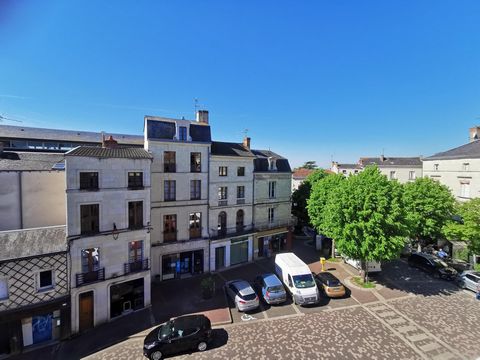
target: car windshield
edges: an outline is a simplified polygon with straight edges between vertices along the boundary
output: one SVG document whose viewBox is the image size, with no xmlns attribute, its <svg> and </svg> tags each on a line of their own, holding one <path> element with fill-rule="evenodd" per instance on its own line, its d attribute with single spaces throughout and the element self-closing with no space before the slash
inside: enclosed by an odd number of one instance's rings
<svg viewBox="0 0 480 360">
<path fill-rule="evenodd" d="M 240 295 L 240 297 L 244 300 L 253 300 L 257 297 L 255 293 L 250 293 L 252 294 Z"/>
<path fill-rule="evenodd" d="M 435 262 L 436 267 L 448 267 L 448 265 L 443 261 L 438 259 L 434 259 L 434 264 Z"/>
<path fill-rule="evenodd" d="M 313 287 L 315 286 L 315 282 L 312 275 L 310 274 L 305 274 L 303 275 L 297 275 L 293 276 L 293 280 L 295 288 L 308 288 Z"/>
<path fill-rule="evenodd" d="M 273 286 L 268 288 L 267 291 L 273 293 L 279 293 L 284 291 L 283 286 L 281 285 L 277 285 L 279 286 Z"/>
<path fill-rule="evenodd" d="M 340 281 L 336 279 L 331 279 L 327 280 L 327 286 L 332 287 L 336 287 L 341 285 Z"/>
<path fill-rule="evenodd" d="M 168 322 L 161 326 L 158 332 L 158 340 L 162 340 L 169 337 L 172 332 L 173 324 L 173 322 L 172 321 L 168 321 Z"/>
</svg>

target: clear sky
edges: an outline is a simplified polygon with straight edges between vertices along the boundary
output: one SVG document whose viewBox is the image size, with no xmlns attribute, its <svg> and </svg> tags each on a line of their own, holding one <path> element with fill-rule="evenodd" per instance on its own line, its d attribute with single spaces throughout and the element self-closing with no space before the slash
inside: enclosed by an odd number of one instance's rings
<svg viewBox="0 0 480 360">
<path fill-rule="evenodd" d="M 209 110 L 214 140 L 240 142 L 247 128 L 254 148 L 269 148 L 289 158 L 294 167 L 310 159 L 328 167 L 332 159 L 342 162 L 355 162 L 361 156 L 378 156 L 383 150 L 387 156 L 425 156 L 463 144 L 468 141 L 468 128 L 480 122 L 480 1 L 404 1 L 360 1 L 356 0 L 268 1 L 178 1 L 0 0 L 0 116 L 23 120 L 22 126 L 30 126 L 142 134 L 144 115 L 193 118 L 195 97 L 202 108 Z"/>
</svg>

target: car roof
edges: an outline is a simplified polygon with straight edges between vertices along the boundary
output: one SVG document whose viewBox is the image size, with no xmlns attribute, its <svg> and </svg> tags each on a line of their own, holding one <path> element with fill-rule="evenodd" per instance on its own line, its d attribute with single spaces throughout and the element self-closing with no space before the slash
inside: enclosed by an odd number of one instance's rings
<svg viewBox="0 0 480 360">
<path fill-rule="evenodd" d="M 248 282 L 244 280 L 235 280 L 230 282 L 239 292 L 242 295 L 247 295 L 253 293 L 255 293 Z"/>
<path fill-rule="evenodd" d="M 281 281 L 280 281 L 276 275 L 272 273 L 267 273 L 269 274 L 263 274 L 259 276 L 262 277 L 267 287 L 268 286 L 275 286 L 282 285 Z"/>
<path fill-rule="evenodd" d="M 432 255 L 420 252 L 415 252 L 417 253 L 412 253 L 411 256 L 419 256 L 425 258 L 429 260 L 434 260 L 437 258 Z"/>
<path fill-rule="evenodd" d="M 322 279 L 329 280 L 334 280 L 339 281 L 339 279 L 331 273 L 329 272 L 321 272 L 317 274 L 317 277 L 324 278 Z"/>
<path fill-rule="evenodd" d="M 465 275 L 469 274 L 480 278 L 480 272 L 473 270 L 466 270 L 468 271 L 464 271 L 464 275 Z"/>
<path fill-rule="evenodd" d="M 206 323 L 206 322 L 210 320 L 203 315 L 186 315 L 188 316 L 183 316 L 173 319 L 174 328 L 177 329 L 183 329 L 187 328 L 200 326 Z"/>
</svg>

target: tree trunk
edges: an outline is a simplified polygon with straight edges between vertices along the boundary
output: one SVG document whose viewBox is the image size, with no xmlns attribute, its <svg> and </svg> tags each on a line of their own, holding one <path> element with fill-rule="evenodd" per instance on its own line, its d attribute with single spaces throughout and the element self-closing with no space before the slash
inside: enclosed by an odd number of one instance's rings
<svg viewBox="0 0 480 360">
<path fill-rule="evenodd" d="M 362 278 L 362 280 L 365 284 L 366 275 L 365 266 L 365 264 L 364 260 L 360 260 L 360 274 Z"/>
<path fill-rule="evenodd" d="M 336 240 L 332 239 L 332 248 L 331 252 L 332 250 L 331 258 L 335 258 L 335 241 Z"/>
</svg>

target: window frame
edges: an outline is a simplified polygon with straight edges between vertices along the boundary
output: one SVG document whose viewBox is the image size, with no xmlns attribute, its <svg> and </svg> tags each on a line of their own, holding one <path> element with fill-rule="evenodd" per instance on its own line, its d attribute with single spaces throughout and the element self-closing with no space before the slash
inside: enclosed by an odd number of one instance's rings
<svg viewBox="0 0 480 360">
<path fill-rule="evenodd" d="M 190 200 L 201 200 L 201 180 L 193 179 L 195 180 L 190 180 Z"/>
<path fill-rule="evenodd" d="M 139 189 L 143 189 L 144 186 L 143 181 L 143 171 L 128 171 L 127 174 L 127 185 L 128 189 L 132 189 L 136 190 Z"/>
<path fill-rule="evenodd" d="M 244 177 L 245 175 L 245 166 L 240 166 L 238 167 L 237 168 L 237 176 L 240 177 Z"/>
<path fill-rule="evenodd" d="M 191 152 L 190 155 L 190 172 L 195 173 L 200 173 L 201 171 L 201 152 Z M 196 161 L 198 158 L 198 162 Z"/>
<path fill-rule="evenodd" d="M 55 288 L 55 269 L 51 268 L 47 269 L 40 269 L 37 273 L 36 275 L 37 281 L 36 280 L 37 286 L 37 292 L 43 292 L 47 291 L 52 290 Z M 42 286 L 41 284 L 42 280 L 42 274 L 47 272 L 50 272 L 50 283 L 51 284 Z"/>
<path fill-rule="evenodd" d="M 219 166 L 219 176 L 224 177 L 228 176 L 228 166 Z"/>
<path fill-rule="evenodd" d="M 144 241 L 142 240 L 136 240 L 128 242 L 128 255 L 129 263 L 133 263 L 141 261 L 145 260 L 144 259 Z M 138 258 L 138 254 L 140 254 L 140 258 Z M 133 258 L 132 255 L 132 251 L 133 253 Z M 140 246 L 137 245 L 139 244 Z"/>
<path fill-rule="evenodd" d="M 187 141 L 188 137 L 188 133 L 187 128 L 186 126 L 179 126 L 178 133 L 178 140 L 181 141 Z"/>
<path fill-rule="evenodd" d="M 163 154 L 163 167 L 164 173 L 176 173 L 176 152 L 174 151 L 164 151 Z"/>
<path fill-rule="evenodd" d="M 100 231 L 100 205 L 97 203 L 93 203 L 89 204 L 80 204 L 80 234 L 85 235 L 98 234 Z M 88 227 L 89 229 L 85 229 L 83 225 L 87 220 L 88 217 L 92 223 L 94 220 L 96 223 L 91 230 L 89 225 Z M 83 213 L 82 209 L 86 209 L 88 206 L 90 209 L 90 214 L 86 214 L 83 217 Z M 92 213 L 92 209 L 96 209 L 96 214 Z"/>
<path fill-rule="evenodd" d="M 276 197 L 276 181 L 269 181 L 268 191 L 268 195 L 269 199 L 275 199 Z"/>
<path fill-rule="evenodd" d="M 144 227 L 143 204 L 143 200 L 136 200 L 134 201 L 128 201 L 128 227 L 130 230 L 141 229 Z M 133 222 L 132 219 L 132 214 L 133 216 Z M 133 211 L 133 214 L 130 212 Z"/>
<path fill-rule="evenodd" d="M 245 187 L 244 185 L 241 185 L 237 186 L 237 199 L 245 199 Z M 242 196 L 239 195 L 244 195 Z"/>
<path fill-rule="evenodd" d="M 273 207 L 269 207 L 268 210 L 268 223 L 273 223 L 275 219 L 275 208 Z"/>
<path fill-rule="evenodd" d="M 228 187 L 226 186 L 222 186 L 218 187 L 218 200 L 228 200 Z"/>
<path fill-rule="evenodd" d="M 163 242 L 174 242 L 177 241 L 178 224 L 177 221 L 177 214 L 164 214 L 163 217 Z M 167 241 L 165 240 L 165 236 L 166 234 L 175 235 L 170 237 L 174 238 L 172 239 L 168 239 Z M 165 225 L 169 223 L 169 231 L 166 231 L 167 226 Z M 166 236 L 169 237 L 171 236 Z"/>
<path fill-rule="evenodd" d="M 172 201 L 176 201 L 176 180 L 164 180 L 164 201 L 167 202 Z M 168 197 L 167 195 L 168 193 Z"/>
<path fill-rule="evenodd" d="M 80 251 L 80 255 L 81 263 L 80 261 L 81 269 L 81 273 L 85 274 L 98 271 L 100 269 L 100 265 L 101 261 L 100 260 L 100 247 L 91 247 L 89 248 L 82 248 Z M 93 250 L 97 250 L 98 254 L 98 258 L 97 259 L 92 255 L 93 253 L 92 249 Z M 83 263 L 85 259 L 92 259 L 92 261 L 88 260 L 87 264 Z M 84 251 L 88 251 L 89 256 L 84 256 Z M 87 271 L 85 271 L 85 265 L 86 265 L 88 266 Z M 95 262 L 96 259 L 96 264 Z"/>
<path fill-rule="evenodd" d="M 83 171 L 79 172 L 79 190 L 88 191 L 95 191 L 99 190 L 99 176 L 98 171 Z M 94 176 L 86 179 L 85 178 L 87 175 Z M 85 179 L 82 179 L 82 174 L 84 178 Z"/>
</svg>

